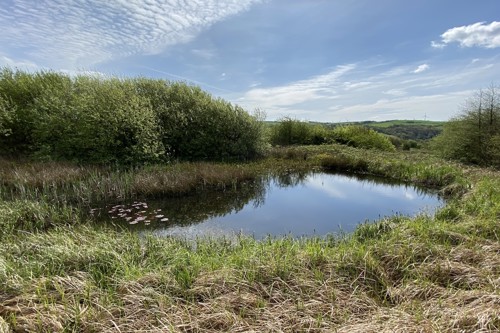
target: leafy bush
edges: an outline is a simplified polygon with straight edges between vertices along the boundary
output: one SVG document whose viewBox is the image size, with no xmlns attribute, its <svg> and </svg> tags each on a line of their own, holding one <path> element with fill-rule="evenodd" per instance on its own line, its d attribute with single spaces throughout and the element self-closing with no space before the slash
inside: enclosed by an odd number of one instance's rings
<svg viewBox="0 0 500 333">
<path fill-rule="evenodd" d="M 332 134 L 333 140 L 339 143 L 359 148 L 374 149 L 385 151 L 395 151 L 395 146 L 391 142 L 388 137 L 373 130 L 365 127 L 353 125 L 348 125 L 344 126 L 340 126 L 334 129 Z"/>
<path fill-rule="evenodd" d="M 80 163 L 131 165 L 176 159 L 191 160 L 210 160 L 249 159 L 259 154 L 263 145 L 260 121 L 240 108 L 220 99 L 215 99 L 199 88 L 181 83 L 171 83 L 163 80 L 106 78 L 85 76 L 71 77 L 63 74 L 51 72 L 28 73 L 3 69 L 0 73 L 0 154 L 14 154 L 31 156 L 40 159 L 71 160 Z"/>
<path fill-rule="evenodd" d="M 305 145 L 314 144 L 316 145 L 326 143 L 329 131 L 324 126 L 311 124 L 288 117 L 285 117 L 280 120 L 278 124 L 273 126 L 271 129 L 270 142 L 274 145 L 280 145 L 284 146 L 289 145 Z"/>
<path fill-rule="evenodd" d="M 173 83 L 169 84 L 164 81 L 157 81 L 142 79 L 135 81 L 141 93 L 149 98 L 161 129 L 161 139 L 168 155 L 172 158 L 188 160 L 210 160 L 245 159 L 254 157 L 259 154 L 263 143 L 262 136 L 261 121 L 257 117 L 251 116 L 239 106 L 235 106 L 221 99 L 215 99 L 198 87 L 188 85 L 181 83 Z"/>
</svg>

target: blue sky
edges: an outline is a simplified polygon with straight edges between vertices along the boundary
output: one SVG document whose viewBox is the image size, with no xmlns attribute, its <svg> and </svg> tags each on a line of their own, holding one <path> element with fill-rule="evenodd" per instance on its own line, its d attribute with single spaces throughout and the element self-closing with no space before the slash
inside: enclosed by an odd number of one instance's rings
<svg viewBox="0 0 500 333">
<path fill-rule="evenodd" d="M 287 116 L 305 120 L 331 122 L 369 120 L 414 119 L 446 120 L 458 113 L 466 98 L 475 91 L 500 82 L 500 0 L 492 0 L 261 0 L 0 0 L 0 65 L 29 70 L 49 69 L 71 73 L 93 73 L 126 77 L 142 76 L 186 81 L 200 86 L 214 95 L 240 105 L 249 111 L 260 109 L 272 120 Z"/>
</svg>

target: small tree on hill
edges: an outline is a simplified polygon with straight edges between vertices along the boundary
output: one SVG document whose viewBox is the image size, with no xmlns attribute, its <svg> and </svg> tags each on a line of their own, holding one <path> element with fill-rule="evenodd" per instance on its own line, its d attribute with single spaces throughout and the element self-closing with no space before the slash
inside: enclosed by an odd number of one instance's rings
<svg viewBox="0 0 500 333">
<path fill-rule="evenodd" d="M 443 133 L 435 139 L 432 146 L 445 157 L 459 160 L 463 162 L 491 166 L 500 167 L 500 87 L 492 85 L 486 89 L 482 89 L 477 92 L 470 98 L 466 102 L 462 113 L 457 116 L 444 125 Z"/>
</svg>

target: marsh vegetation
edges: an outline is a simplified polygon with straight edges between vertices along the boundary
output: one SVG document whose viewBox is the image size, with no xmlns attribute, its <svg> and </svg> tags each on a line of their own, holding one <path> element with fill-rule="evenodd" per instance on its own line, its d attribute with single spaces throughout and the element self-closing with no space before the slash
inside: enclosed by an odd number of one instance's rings
<svg viewBox="0 0 500 333">
<path fill-rule="evenodd" d="M 0 332 L 96 332 L 173 331 L 180 332 L 249 331 L 374 332 L 393 331 L 416 332 L 497 332 L 500 328 L 500 242 L 499 237 L 500 199 L 500 171 L 445 159 L 426 149 L 403 150 L 358 144 L 367 140 L 358 129 L 344 129 L 336 136 L 326 130 L 328 144 L 272 147 L 265 142 L 273 134 L 254 117 L 228 103 L 214 99 L 197 88 L 182 84 L 144 79 L 125 80 L 81 77 L 75 78 L 49 72 L 35 74 L 3 70 L 0 82 L 0 315 Z M 256 239 L 242 235 L 234 239 L 200 237 L 193 241 L 175 237 L 155 237 L 96 222 L 89 213 L 95 202 L 141 201 L 145 198 L 179 197 L 208 190 L 230 193 L 263 175 L 326 170 L 377 176 L 432 188 L 448 198 L 446 204 L 433 215 L 385 217 L 375 223 L 361 225 L 351 233 L 326 237 Z M 382 134 L 365 131 L 376 143 Z M 488 159 L 471 160 L 488 166 Z M 163 214 L 153 209 L 155 216 Z"/>
</svg>

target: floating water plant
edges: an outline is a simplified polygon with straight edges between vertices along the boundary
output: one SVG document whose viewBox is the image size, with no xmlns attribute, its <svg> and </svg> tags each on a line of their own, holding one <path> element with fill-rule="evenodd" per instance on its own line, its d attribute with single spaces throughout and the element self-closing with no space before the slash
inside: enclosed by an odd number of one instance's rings
<svg viewBox="0 0 500 333">
<path fill-rule="evenodd" d="M 163 214 L 158 214 L 162 209 L 149 209 L 147 203 L 135 201 L 129 205 L 124 204 L 114 205 L 107 209 L 108 214 L 110 215 L 111 219 L 121 219 L 127 222 L 131 225 L 137 224 L 140 222 L 144 223 L 144 225 L 150 225 L 154 221 L 166 222 L 169 218 L 165 218 Z M 100 208 L 94 208 L 90 212 L 92 216 Z"/>
</svg>

